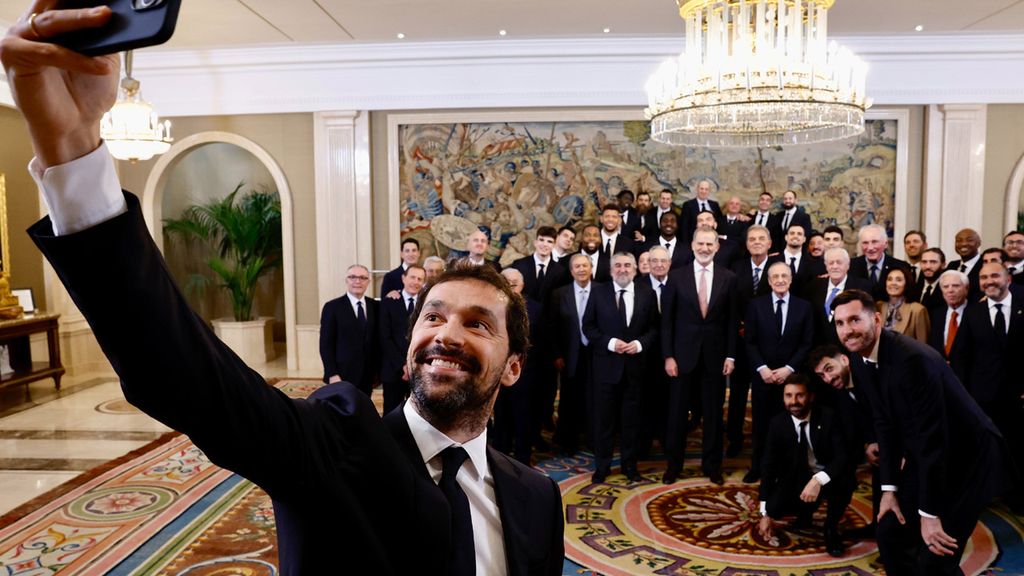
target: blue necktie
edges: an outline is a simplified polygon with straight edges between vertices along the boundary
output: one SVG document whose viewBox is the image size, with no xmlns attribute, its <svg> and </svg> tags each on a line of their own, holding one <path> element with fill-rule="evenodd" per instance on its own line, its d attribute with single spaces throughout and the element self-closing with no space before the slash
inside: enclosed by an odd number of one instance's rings
<svg viewBox="0 0 1024 576">
<path fill-rule="evenodd" d="M 839 291 L 839 287 L 833 287 L 825 302 L 825 315 L 830 318 L 832 314 L 831 304 L 834 299 L 837 295 Z"/>
</svg>

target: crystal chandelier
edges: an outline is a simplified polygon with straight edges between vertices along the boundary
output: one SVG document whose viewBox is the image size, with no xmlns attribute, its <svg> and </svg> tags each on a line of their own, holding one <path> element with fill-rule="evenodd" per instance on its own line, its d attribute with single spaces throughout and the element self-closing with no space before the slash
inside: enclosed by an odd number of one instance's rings
<svg viewBox="0 0 1024 576">
<path fill-rule="evenodd" d="M 103 117 L 101 123 L 101 136 L 105 141 L 112 155 L 116 158 L 134 163 L 140 160 L 147 160 L 168 150 L 172 139 L 170 135 L 170 121 L 161 122 L 151 104 L 141 98 L 140 83 L 132 77 L 132 51 L 124 53 L 125 75 L 120 84 L 121 89 L 117 102 Z"/>
<path fill-rule="evenodd" d="M 651 136 L 655 141 L 676 145 L 704 147 L 763 147 L 820 142 L 861 134 L 864 129 L 864 112 L 872 103 L 865 95 L 866 64 L 847 49 L 827 41 L 827 12 L 835 0 L 676 0 L 685 25 L 686 48 L 678 57 L 665 61 L 647 83 L 648 106 L 644 113 L 651 122 Z"/>
</svg>

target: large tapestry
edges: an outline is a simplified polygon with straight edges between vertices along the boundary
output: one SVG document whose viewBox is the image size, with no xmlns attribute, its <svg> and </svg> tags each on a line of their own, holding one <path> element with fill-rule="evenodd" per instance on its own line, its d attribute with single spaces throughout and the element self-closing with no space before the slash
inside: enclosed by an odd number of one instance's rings
<svg viewBox="0 0 1024 576">
<path fill-rule="evenodd" d="M 746 211 L 755 206 L 760 192 L 769 191 L 779 203 L 782 193 L 795 185 L 802 191 L 799 200 L 818 231 L 833 223 L 842 227 L 852 249 L 858 227 L 879 222 L 893 234 L 895 207 L 897 120 L 871 120 L 861 136 L 829 143 L 772 148 L 738 149 L 681 148 L 656 143 L 649 138 L 649 123 L 638 121 L 534 122 L 411 124 L 398 126 L 401 236 L 419 239 L 424 255 L 455 256 L 464 254 L 466 236 L 479 227 L 490 237 L 489 258 L 505 263 L 530 253 L 537 228 L 569 224 L 577 229 L 596 220 L 600 208 L 624 189 L 650 192 L 656 203 L 660 190 L 672 189 L 677 204 L 694 197 L 697 182 L 706 179 L 713 183 L 713 197 L 722 203 L 734 195 L 740 198 Z"/>
</svg>

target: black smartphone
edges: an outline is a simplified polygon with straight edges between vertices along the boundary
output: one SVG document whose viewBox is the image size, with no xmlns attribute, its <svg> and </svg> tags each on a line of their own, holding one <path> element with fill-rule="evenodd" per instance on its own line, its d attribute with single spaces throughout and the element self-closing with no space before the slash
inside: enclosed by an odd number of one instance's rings
<svg viewBox="0 0 1024 576">
<path fill-rule="evenodd" d="M 60 0 L 56 8 L 63 9 L 85 8 L 106 5 L 112 9 L 113 14 L 109 22 L 103 27 L 75 32 L 49 38 L 48 41 L 68 48 L 88 56 L 96 56 L 161 44 L 170 39 L 174 31 L 179 11 L 181 0 Z"/>
</svg>

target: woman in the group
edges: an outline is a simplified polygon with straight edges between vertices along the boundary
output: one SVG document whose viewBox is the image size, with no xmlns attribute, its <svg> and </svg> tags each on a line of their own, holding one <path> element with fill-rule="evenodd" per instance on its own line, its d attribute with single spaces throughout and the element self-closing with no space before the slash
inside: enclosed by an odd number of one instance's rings
<svg viewBox="0 0 1024 576">
<path fill-rule="evenodd" d="M 891 268 L 882 277 L 888 299 L 877 302 L 885 328 L 910 337 L 927 344 L 930 327 L 930 321 L 927 309 L 919 303 L 906 301 L 908 278 L 907 272 L 901 268 Z"/>
</svg>

